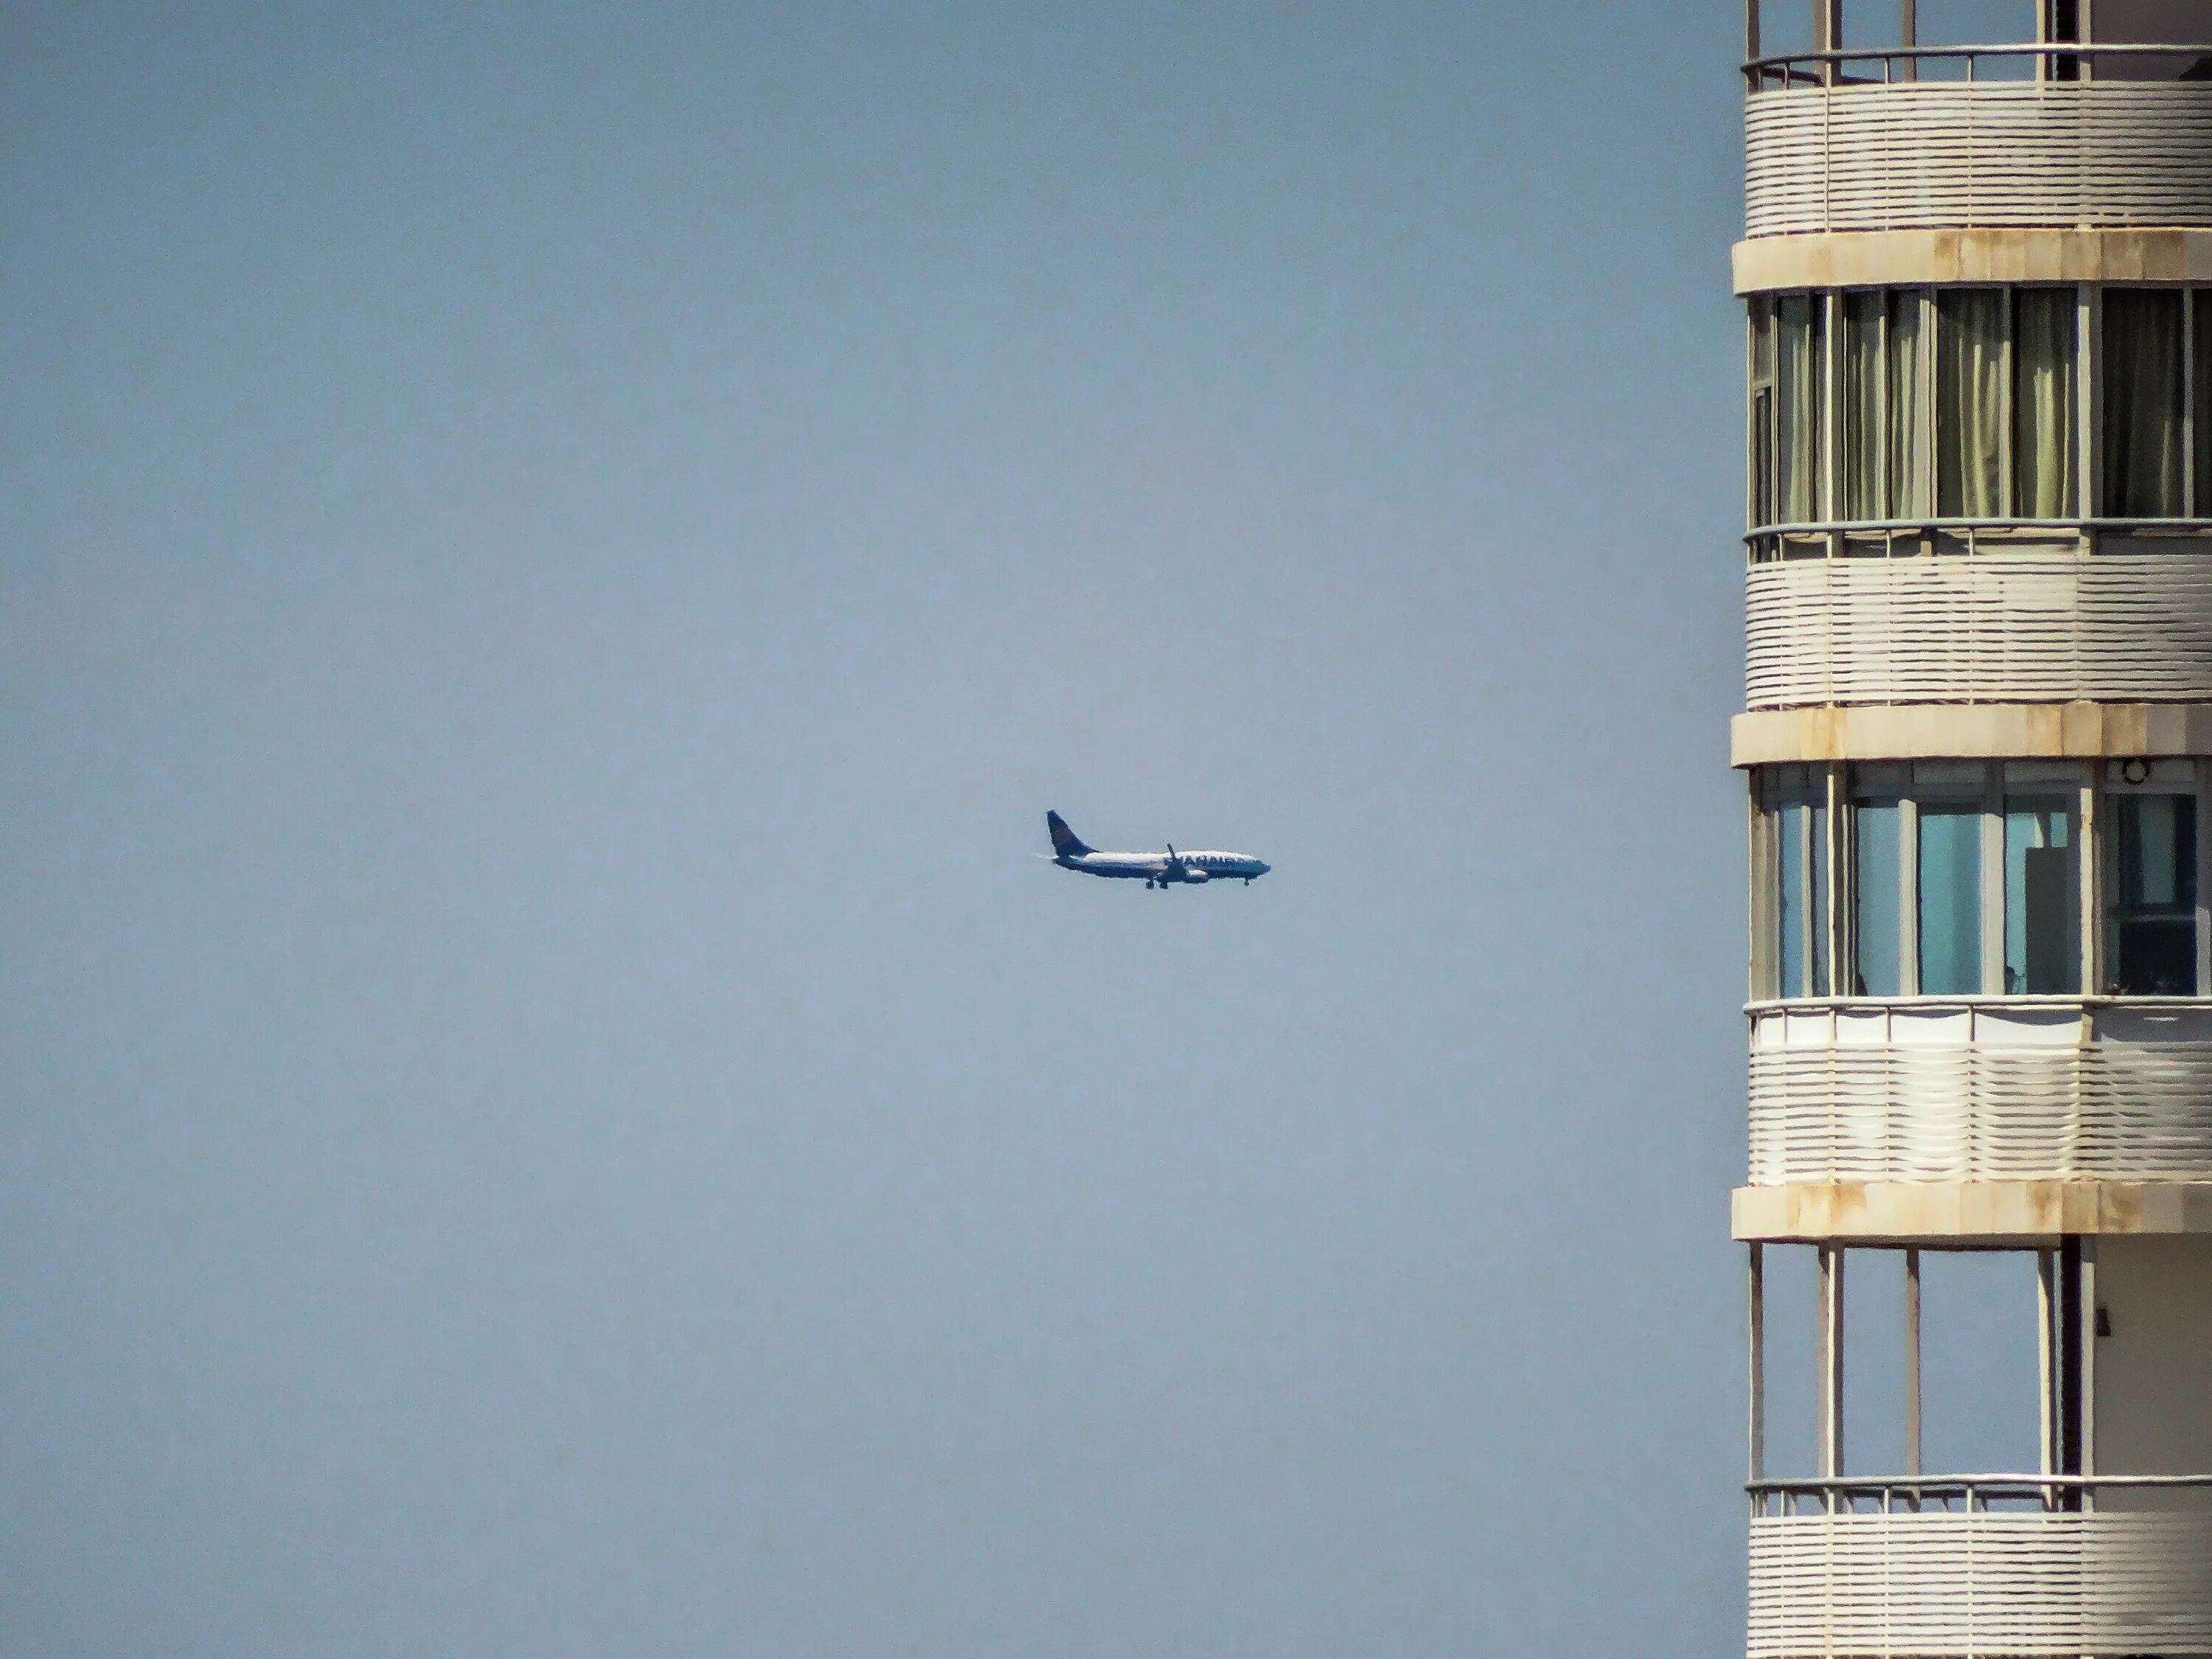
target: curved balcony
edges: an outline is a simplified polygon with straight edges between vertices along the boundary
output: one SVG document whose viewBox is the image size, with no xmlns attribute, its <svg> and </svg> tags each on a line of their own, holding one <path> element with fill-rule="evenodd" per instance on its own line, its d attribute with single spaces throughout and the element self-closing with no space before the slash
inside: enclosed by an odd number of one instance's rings
<svg viewBox="0 0 2212 1659">
<path fill-rule="evenodd" d="M 1817 705 L 1933 702 L 2181 702 L 2212 700 L 2212 543 L 2175 539 L 2166 550 L 2083 554 L 2071 548 L 1949 555 L 1788 559 L 1751 566 L 1747 577 L 1747 708 L 1760 709 Z"/>
<path fill-rule="evenodd" d="M 1866 1480 L 1754 1484 L 1759 1510 L 1797 1493 L 1815 1498 L 1823 1513 L 1755 1513 L 1750 1528 L 1749 1659 L 1783 1659 L 1806 1655 L 2212 1654 L 2212 1514 L 2204 1478 L 2091 1480 L 2014 1476 L 1886 1483 Z M 2154 1485 L 2179 1489 L 2164 1495 L 2190 1505 L 2162 1512 L 2107 1508 Z M 1854 1513 L 1847 1493 L 1879 1493 L 1881 1511 Z M 1991 1503 L 2025 1502 L 2035 1509 L 1991 1509 Z M 2081 1490 L 2094 1492 L 2094 1511 L 2081 1506 Z"/>
<path fill-rule="evenodd" d="M 1747 234 L 1751 237 L 1837 231 L 2014 227 L 2212 228 L 2212 84 L 2201 77 L 2212 46 L 2020 46 L 1817 52 L 1755 60 L 1744 67 L 1753 90 L 1746 112 Z M 1929 78 L 1964 64 L 1965 80 Z M 2027 69 L 2039 79 L 1995 78 Z"/>
<path fill-rule="evenodd" d="M 1752 1012 L 1749 1184 L 1768 1188 L 1796 1182 L 1936 1182 L 2101 1180 L 2212 1182 L 2212 1002 L 2020 998 L 1999 1001 L 1760 1005 Z"/>
</svg>

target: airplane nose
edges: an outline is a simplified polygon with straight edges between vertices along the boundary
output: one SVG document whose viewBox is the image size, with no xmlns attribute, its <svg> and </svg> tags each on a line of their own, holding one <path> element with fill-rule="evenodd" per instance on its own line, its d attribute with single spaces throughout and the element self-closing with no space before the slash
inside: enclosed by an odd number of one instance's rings
<svg viewBox="0 0 2212 1659">
<path fill-rule="evenodd" d="M 1265 861 L 1258 861 L 1258 872 L 1262 875 L 1269 872 L 1273 866 Z"/>
</svg>

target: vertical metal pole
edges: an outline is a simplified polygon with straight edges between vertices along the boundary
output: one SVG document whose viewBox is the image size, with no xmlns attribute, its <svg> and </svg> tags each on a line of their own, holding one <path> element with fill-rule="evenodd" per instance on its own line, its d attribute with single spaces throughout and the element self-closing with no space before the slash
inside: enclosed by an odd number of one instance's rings
<svg viewBox="0 0 2212 1659">
<path fill-rule="evenodd" d="M 1917 0 L 1899 0 L 1899 24 L 1900 45 L 1910 48 L 1917 46 Z M 1918 59 L 1909 56 L 1902 59 L 1902 70 L 1899 78 L 1907 82 L 1917 81 Z"/>
<path fill-rule="evenodd" d="M 1749 1344 L 1748 1374 L 1748 1480 L 1756 1481 L 1764 1478 L 1765 1411 L 1763 1243 L 1753 1242 L 1748 1247 L 1747 1307 Z"/>
<path fill-rule="evenodd" d="M 1906 1474 L 1918 1478 L 1923 1473 L 1922 1376 L 1921 1338 L 1922 1319 L 1922 1287 L 1920 1251 L 1915 1247 L 1904 1250 L 1905 1286 L 1905 1450 Z"/>
<path fill-rule="evenodd" d="M 1826 1244 L 1820 1246 L 1820 1473 L 1825 1479 L 1840 1477 L 1844 1470 L 1843 1406 L 1844 1371 L 1844 1250 L 1842 1246 Z"/>
<path fill-rule="evenodd" d="M 1841 0 L 1814 0 L 1815 49 L 1824 52 L 1839 50 L 1841 42 Z M 1820 78 L 1823 84 L 1832 86 L 1837 82 L 1838 67 L 1834 62 L 1823 59 L 1820 64 Z"/>
<path fill-rule="evenodd" d="M 1761 19 L 1762 0 L 1746 0 L 1745 18 L 1745 57 L 1747 63 L 1761 58 Z M 1759 84 L 1754 78 L 1753 85 Z"/>
</svg>

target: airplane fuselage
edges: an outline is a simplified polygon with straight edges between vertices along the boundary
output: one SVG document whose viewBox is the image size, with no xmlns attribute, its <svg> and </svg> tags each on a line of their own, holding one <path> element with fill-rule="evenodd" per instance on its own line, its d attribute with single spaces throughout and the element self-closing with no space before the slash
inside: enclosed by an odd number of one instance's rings
<svg viewBox="0 0 2212 1659">
<path fill-rule="evenodd" d="M 1268 863 L 1248 854 L 1213 850 L 1179 853 L 1170 842 L 1164 854 L 1102 852 L 1083 842 L 1056 812 L 1047 812 L 1047 827 L 1054 848 L 1050 860 L 1063 868 L 1109 878 L 1142 878 L 1149 888 L 1164 889 L 1172 884 L 1203 884 L 1215 880 L 1240 879 L 1247 884 L 1270 871 Z"/>
<path fill-rule="evenodd" d="M 1182 852 L 1170 857 L 1165 854 L 1093 852 L 1058 855 L 1054 860 L 1060 867 L 1109 878 L 1140 878 L 1153 885 L 1200 884 L 1217 879 L 1240 879 L 1249 882 L 1268 872 L 1271 866 L 1262 860 L 1243 854 L 1222 851 Z"/>
</svg>

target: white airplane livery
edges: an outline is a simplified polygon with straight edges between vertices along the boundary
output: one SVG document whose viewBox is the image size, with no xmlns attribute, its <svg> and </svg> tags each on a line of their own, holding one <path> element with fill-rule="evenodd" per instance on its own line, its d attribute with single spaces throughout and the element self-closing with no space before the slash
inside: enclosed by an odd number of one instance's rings
<svg viewBox="0 0 2212 1659">
<path fill-rule="evenodd" d="M 1164 890 L 1172 884 L 1202 884 L 1214 880 L 1241 879 L 1248 884 L 1272 869 L 1267 862 L 1243 854 L 1218 851 L 1176 852 L 1170 843 L 1164 854 L 1102 852 L 1092 848 L 1075 836 L 1057 811 L 1048 811 L 1047 823 L 1054 851 L 1051 860 L 1062 868 L 1107 878 L 1144 879 L 1147 887 Z"/>
</svg>

